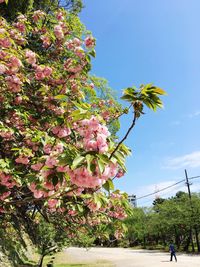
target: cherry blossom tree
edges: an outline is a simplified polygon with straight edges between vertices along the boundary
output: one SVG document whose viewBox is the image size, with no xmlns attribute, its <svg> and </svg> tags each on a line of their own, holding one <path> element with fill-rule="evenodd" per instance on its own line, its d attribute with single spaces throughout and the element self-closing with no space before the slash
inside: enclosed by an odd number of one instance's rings
<svg viewBox="0 0 200 267">
<path fill-rule="evenodd" d="M 22 219 L 26 217 L 35 222 L 38 212 L 46 220 L 55 225 L 59 223 L 69 236 L 74 236 L 78 234 L 77 229 L 83 232 L 89 227 L 96 227 L 103 222 L 108 225 L 112 223 L 118 239 L 122 233 L 123 228 L 119 221 L 124 219 L 130 210 L 126 194 L 114 189 L 113 180 L 122 177 L 126 171 L 125 158 L 130 154 L 130 150 L 123 143 L 139 118 L 143 113 L 143 109 L 145 105 L 154 110 L 162 105 L 159 95 L 165 94 L 163 90 L 150 84 L 125 89 L 122 99 L 130 102 L 130 107 L 122 109 L 113 97 L 102 99 L 99 93 L 100 80 L 90 75 L 91 65 L 91 57 L 95 57 L 95 38 L 85 28 L 77 16 L 62 9 L 58 9 L 55 13 L 48 14 L 40 10 L 24 15 L 19 15 L 15 22 L 9 23 L 2 17 L 0 23 L 0 115 L 0 212 L 3 218 L 12 213 Z M 132 122 L 123 139 L 119 142 L 116 136 L 116 125 L 120 117 L 132 110 L 133 114 Z"/>
</svg>

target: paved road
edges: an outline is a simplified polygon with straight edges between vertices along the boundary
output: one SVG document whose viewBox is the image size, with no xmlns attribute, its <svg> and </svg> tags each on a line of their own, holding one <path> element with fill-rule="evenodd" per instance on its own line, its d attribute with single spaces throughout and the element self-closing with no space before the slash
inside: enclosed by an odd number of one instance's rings
<svg viewBox="0 0 200 267">
<path fill-rule="evenodd" d="M 113 263 L 113 266 L 120 267 L 169 267 L 173 266 L 178 267 L 200 267 L 200 256 L 194 256 L 182 254 L 177 255 L 178 262 L 169 262 L 169 253 L 165 253 L 153 251 L 143 250 L 136 250 L 120 248 L 92 248 L 88 250 L 81 248 L 68 248 L 65 252 L 72 263 L 81 263 L 102 262 L 102 266 L 101 264 L 97 265 L 103 267 L 109 265 L 103 264 L 104 261 L 108 262 Z"/>
</svg>

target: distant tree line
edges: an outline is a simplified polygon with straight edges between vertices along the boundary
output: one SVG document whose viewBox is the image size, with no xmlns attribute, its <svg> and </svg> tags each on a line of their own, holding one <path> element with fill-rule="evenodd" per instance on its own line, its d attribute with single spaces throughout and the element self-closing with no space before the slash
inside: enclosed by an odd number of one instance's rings
<svg viewBox="0 0 200 267">
<path fill-rule="evenodd" d="M 172 197 L 167 199 L 159 198 L 154 201 L 152 208 L 133 208 L 133 214 L 125 221 L 128 228 L 127 236 L 126 237 L 130 246 L 137 246 L 139 245 L 145 248 L 148 247 L 156 248 L 161 247 L 166 248 L 171 241 L 174 242 L 178 250 L 195 252 L 196 251 L 200 252 L 199 240 L 200 224 L 200 194 L 192 194 L 191 200 L 186 192 L 178 192 L 175 197 Z"/>
</svg>

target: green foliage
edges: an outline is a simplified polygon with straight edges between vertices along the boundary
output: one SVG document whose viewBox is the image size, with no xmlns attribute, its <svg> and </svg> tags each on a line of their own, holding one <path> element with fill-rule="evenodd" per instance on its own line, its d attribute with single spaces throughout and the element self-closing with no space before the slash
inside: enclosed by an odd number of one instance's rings
<svg viewBox="0 0 200 267">
<path fill-rule="evenodd" d="M 122 105 L 118 102 L 117 97 L 116 91 L 112 89 L 109 85 L 107 80 L 93 75 L 92 76 L 91 74 L 90 79 L 95 89 L 95 92 L 94 90 L 90 88 L 85 88 L 88 90 L 85 90 L 85 95 L 86 101 L 91 102 L 91 101 L 94 103 L 93 106 L 94 111 L 98 112 L 101 115 L 105 116 L 109 130 L 112 134 L 113 135 L 115 135 L 120 128 L 120 124 L 118 118 L 120 115 L 124 113 L 123 110 Z"/>
<path fill-rule="evenodd" d="M 145 85 L 141 85 L 138 90 L 136 87 L 134 87 L 128 88 L 124 90 L 124 93 L 121 99 L 125 100 L 131 103 L 133 103 L 132 104 L 138 112 L 138 116 L 143 113 L 143 105 L 147 105 L 146 106 L 154 111 L 156 111 L 158 107 L 159 108 L 163 107 L 162 101 L 161 100 L 159 96 L 162 95 L 166 95 L 166 92 L 160 88 L 155 86 L 152 84 L 147 84 Z"/>
<path fill-rule="evenodd" d="M 193 242 L 198 242 L 196 239 L 200 231 L 200 194 L 193 194 L 190 202 L 190 200 L 187 193 L 182 192 L 178 192 L 175 197 L 167 199 L 157 199 L 153 204 L 153 208 L 149 209 L 141 208 L 134 208 L 131 216 L 129 216 L 126 222 L 128 229 L 127 237 L 131 245 L 135 245 L 150 246 L 155 248 L 160 244 L 164 249 L 172 239 L 178 249 L 188 251 L 190 248 L 190 229 L 193 229 L 192 233 L 193 237 Z M 197 236 L 194 235 L 196 230 Z"/>
<path fill-rule="evenodd" d="M 15 20 L 15 19 L 19 13 L 26 14 L 31 11 L 36 10 L 41 10 L 46 12 L 47 13 L 57 10 L 59 7 L 63 7 L 68 10 L 72 13 L 74 14 L 78 14 L 81 10 L 83 6 L 82 0 L 68 0 L 62 1 L 61 5 L 59 0 L 22 0 L 18 1 L 14 0 L 8 0 L 4 2 L 6 3 L 1 3 L 0 10 L 0 16 L 2 16 L 8 20 L 9 21 Z"/>
</svg>

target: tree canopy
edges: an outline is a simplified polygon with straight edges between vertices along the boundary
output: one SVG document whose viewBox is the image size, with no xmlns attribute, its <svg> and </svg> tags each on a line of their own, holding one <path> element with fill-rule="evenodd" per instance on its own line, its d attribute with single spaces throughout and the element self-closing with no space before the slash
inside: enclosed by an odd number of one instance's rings
<svg viewBox="0 0 200 267">
<path fill-rule="evenodd" d="M 81 10 L 83 6 L 82 0 L 62 0 L 64 1 L 56 0 L 22 0 L 18 1 L 14 0 L 8 0 L 1 4 L 0 12 L 0 16 L 2 16 L 8 20 L 11 21 L 15 19 L 19 13 L 26 14 L 31 11 L 37 10 L 41 10 L 47 13 L 52 12 L 56 10 L 61 7 L 62 7 L 74 14 L 78 14 Z"/>
<path fill-rule="evenodd" d="M 127 238 L 129 239 L 131 245 L 137 245 L 139 244 L 145 247 L 147 246 L 156 248 L 160 246 L 165 248 L 166 246 L 167 248 L 172 239 L 178 249 L 186 251 L 194 251 L 196 246 L 196 250 L 199 251 L 199 237 L 200 225 L 199 221 L 200 215 L 200 198 L 199 194 L 192 194 L 192 198 L 190 199 L 187 193 L 178 191 L 176 195 L 177 196 L 166 199 L 159 199 L 153 203 L 153 208 L 146 209 L 140 208 L 134 209 L 132 214 L 126 221 L 127 226 L 128 230 Z"/>
</svg>

